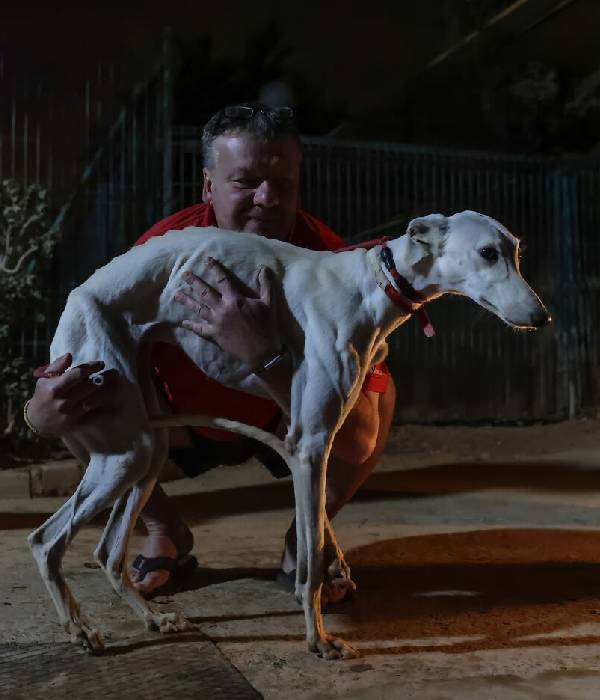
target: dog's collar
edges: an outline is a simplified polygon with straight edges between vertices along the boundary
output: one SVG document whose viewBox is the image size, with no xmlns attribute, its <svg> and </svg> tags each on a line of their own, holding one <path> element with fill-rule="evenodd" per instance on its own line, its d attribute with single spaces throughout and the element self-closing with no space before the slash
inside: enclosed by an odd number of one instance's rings
<svg viewBox="0 0 600 700">
<path fill-rule="evenodd" d="M 417 318 L 426 337 L 433 337 L 435 332 L 424 306 L 427 299 L 419 292 L 398 272 L 393 259 L 392 250 L 384 243 L 380 246 L 375 246 L 370 250 L 367 257 L 378 285 L 383 291 L 402 311 L 408 315 L 416 314 Z M 392 281 L 386 276 L 382 268 L 382 264 L 387 269 Z"/>
</svg>

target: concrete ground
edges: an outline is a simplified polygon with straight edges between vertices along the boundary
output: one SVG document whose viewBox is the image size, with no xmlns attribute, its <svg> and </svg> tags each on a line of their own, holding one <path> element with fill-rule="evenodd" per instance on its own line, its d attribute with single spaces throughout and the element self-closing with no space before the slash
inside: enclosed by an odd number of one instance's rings
<svg viewBox="0 0 600 700">
<path fill-rule="evenodd" d="M 358 597 L 325 615 L 326 627 L 350 640 L 363 654 L 359 660 L 328 662 L 312 657 L 305 649 L 303 615 L 294 600 L 274 583 L 284 533 L 293 512 L 290 481 L 275 481 L 256 463 L 217 469 L 196 479 L 165 484 L 194 531 L 201 568 L 191 590 L 160 601 L 165 608 L 183 610 L 264 698 L 362 698 L 477 699 L 486 698 L 570 700 L 600 696 L 600 420 L 588 419 L 543 426 L 462 428 L 405 426 L 395 429 L 382 463 L 357 498 L 333 522 L 359 588 Z M 1 555 L 0 598 L 0 644 L 64 642 L 65 638 L 25 543 L 26 533 L 61 505 L 63 498 L 0 500 Z M 163 645 L 161 637 L 143 633 L 139 622 L 114 594 L 91 558 L 101 527 L 92 525 L 79 535 L 65 560 L 65 571 L 83 607 L 104 632 L 108 641 L 125 652 L 141 642 L 161 650 L 166 669 L 176 657 L 178 644 L 189 645 L 189 635 Z M 132 689 L 121 688 L 122 698 L 135 697 L 135 662 L 131 663 Z M 173 697 L 197 697 L 178 693 L 174 684 Z"/>
</svg>

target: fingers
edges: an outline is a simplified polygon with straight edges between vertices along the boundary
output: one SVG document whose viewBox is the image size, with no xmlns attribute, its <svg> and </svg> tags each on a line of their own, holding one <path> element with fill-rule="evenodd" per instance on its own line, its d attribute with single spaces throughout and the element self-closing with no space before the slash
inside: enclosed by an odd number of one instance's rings
<svg viewBox="0 0 600 700">
<path fill-rule="evenodd" d="M 210 319 L 211 309 L 208 304 L 198 301 L 196 297 L 185 291 L 182 290 L 175 293 L 174 299 L 188 308 L 196 315 L 205 320 Z"/>
<path fill-rule="evenodd" d="M 69 398 L 72 391 L 77 389 L 82 385 L 88 384 L 93 386 L 92 382 L 88 380 L 90 375 L 103 369 L 105 363 L 101 361 L 87 363 L 81 364 L 66 371 L 56 380 L 53 389 L 53 393 L 56 398 Z"/>
<path fill-rule="evenodd" d="M 59 437 L 63 436 L 91 412 L 98 410 L 112 410 L 121 394 L 119 389 L 120 375 L 115 368 L 102 373 L 102 385 L 96 384 L 90 379 L 90 375 L 97 373 L 104 368 L 104 362 L 91 362 L 69 369 L 58 376 L 54 376 L 46 374 L 37 380 L 33 394 L 28 405 L 28 414 L 33 424 L 41 433 Z M 55 370 L 57 365 L 53 363 Z"/>
<path fill-rule="evenodd" d="M 83 415 L 98 408 L 108 408 L 113 406 L 116 400 L 115 391 L 119 381 L 119 374 L 116 369 L 106 370 L 102 375 L 103 383 L 99 385 L 90 380 L 81 382 L 79 385 L 73 386 L 63 404 L 63 409 L 65 413 Z"/>
<path fill-rule="evenodd" d="M 272 283 L 273 277 L 271 269 L 264 265 L 259 268 L 257 278 L 259 294 L 260 298 L 266 306 L 270 307 L 272 300 Z"/>
<path fill-rule="evenodd" d="M 71 364 L 72 360 L 72 356 L 71 353 L 66 353 L 55 360 L 51 363 L 37 368 L 32 372 L 35 378 L 58 376 L 64 373 Z"/>
<path fill-rule="evenodd" d="M 181 326 L 193 332 L 199 336 L 207 340 L 213 340 L 210 325 L 206 322 L 192 321 L 188 320 L 184 320 L 181 322 Z"/>
<path fill-rule="evenodd" d="M 215 287 L 222 296 L 240 296 L 239 290 L 236 288 L 235 281 L 235 277 L 232 272 L 218 261 L 209 257 L 207 267 L 207 272 L 214 281 Z"/>
<path fill-rule="evenodd" d="M 196 304 L 201 303 L 211 306 L 220 300 L 221 296 L 220 292 L 218 291 L 205 281 L 193 273 L 188 272 L 184 274 L 184 279 L 190 287 L 190 291 L 189 296 L 195 300 Z"/>
</svg>

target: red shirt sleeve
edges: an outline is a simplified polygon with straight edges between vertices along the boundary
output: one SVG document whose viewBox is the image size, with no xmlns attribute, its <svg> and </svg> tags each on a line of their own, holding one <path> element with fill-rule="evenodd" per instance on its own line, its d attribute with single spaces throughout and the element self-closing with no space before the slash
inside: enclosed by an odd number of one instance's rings
<svg viewBox="0 0 600 700">
<path fill-rule="evenodd" d="M 163 219 L 155 224 L 142 235 L 133 245 L 138 245 L 142 244 L 154 236 L 160 236 L 171 230 L 181 230 L 189 226 L 203 227 L 217 225 L 212 208 L 204 204 L 197 204 L 175 213 Z"/>
</svg>

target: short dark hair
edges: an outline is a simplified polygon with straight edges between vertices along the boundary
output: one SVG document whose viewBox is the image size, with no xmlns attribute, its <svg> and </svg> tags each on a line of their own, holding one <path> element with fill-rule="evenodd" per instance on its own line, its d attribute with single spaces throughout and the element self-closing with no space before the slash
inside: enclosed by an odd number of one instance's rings
<svg viewBox="0 0 600 700">
<path fill-rule="evenodd" d="M 202 155 L 204 167 L 210 168 L 214 166 L 213 144 L 217 137 L 224 134 L 233 135 L 243 133 L 248 133 L 266 140 L 270 140 L 279 136 L 291 136 L 301 148 L 299 134 L 293 116 L 293 110 L 288 107 L 273 107 L 260 102 L 245 102 L 234 105 L 229 105 L 216 112 L 204 126 L 202 136 Z"/>
</svg>

